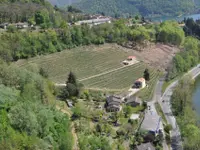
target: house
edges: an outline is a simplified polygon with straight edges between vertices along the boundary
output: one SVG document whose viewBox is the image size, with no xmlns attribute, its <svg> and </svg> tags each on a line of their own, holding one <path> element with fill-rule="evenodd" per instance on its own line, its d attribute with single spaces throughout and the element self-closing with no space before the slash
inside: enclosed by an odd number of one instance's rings
<svg viewBox="0 0 200 150">
<path fill-rule="evenodd" d="M 105 106 L 107 111 L 109 112 L 113 112 L 120 111 L 122 109 L 121 105 L 123 101 L 120 96 L 114 95 L 110 96 L 109 95 L 106 99 L 106 103 Z"/>
<path fill-rule="evenodd" d="M 124 65 L 131 65 L 139 62 L 136 58 L 135 56 L 129 56 L 127 59 L 122 62 Z"/>
<path fill-rule="evenodd" d="M 25 23 L 20 22 L 18 23 L 16 23 L 15 26 L 19 29 L 29 28 L 28 27 L 28 23 L 24 22 Z"/>
<path fill-rule="evenodd" d="M 134 82 L 134 86 L 132 87 L 137 88 L 144 88 L 146 86 L 146 82 L 144 78 L 140 78 L 138 79 Z"/>
<path fill-rule="evenodd" d="M 111 23 L 111 19 L 107 17 L 103 17 L 105 18 L 99 18 L 87 20 L 79 21 L 74 24 L 76 25 L 80 25 L 87 24 L 91 26 L 96 25 L 107 23 Z"/>
<path fill-rule="evenodd" d="M 138 146 L 135 146 L 137 147 L 133 150 L 155 150 L 155 148 L 150 142 L 148 143 L 144 143 Z"/>
<path fill-rule="evenodd" d="M 126 104 L 131 106 L 134 107 L 141 106 L 143 102 L 142 101 L 141 99 L 135 96 L 131 96 L 131 97 L 126 99 Z"/>
<path fill-rule="evenodd" d="M 154 134 L 152 135 L 157 135 L 159 133 L 163 130 L 162 122 L 162 118 L 157 114 L 154 104 L 153 104 L 149 102 L 148 104 L 147 102 L 147 109 L 145 113 L 144 119 L 141 125 L 141 129 L 149 132 L 150 133 Z"/>
<path fill-rule="evenodd" d="M 0 28 L 4 29 L 8 29 L 7 28 L 9 25 L 9 23 L 2 23 L 1 25 L 0 23 Z"/>
</svg>

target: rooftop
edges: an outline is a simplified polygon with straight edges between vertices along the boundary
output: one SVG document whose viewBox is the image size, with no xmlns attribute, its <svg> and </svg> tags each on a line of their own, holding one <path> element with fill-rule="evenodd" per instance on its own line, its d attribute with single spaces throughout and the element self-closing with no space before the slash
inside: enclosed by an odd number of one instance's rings
<svg viewBox="0 0 200 150">
<path fill-rule="evenodd" d="M 122 98 L 118 96 L 114 95 L 109 96 L 107 97 L 107 101 L 108 103 L 115 102 L 122 103 Z"/>
<path fill-rule="evenodd" d="M 136 59 L 136 57 L 134 56 L 128 56 L 128 59 Z"/>
<path fill-rule="evenodd" d="M 146 80 L 144 78 L 140 78 L 136 80 L 136 82 L 140 81 L 138 82 L 144 82 Z"/>
<path fill-rule="evenodd" d="M 110 18 L 96 18 L 98 19 L 94 19 L 88 20 L 78 21 L 79 24 L 88 23 L 89 24 L 94 23 L 105 22 L 110 21 Z"/>
<path fill-rule="evenodd" d="M 136 96 L 132 96 L 129 98 L 127 98 L 126 103 L 136 102 L 141 103 L 143 101 L 141 99 Z"/>
<path fill-rule="evenodd" d="M 137 114 L 132 114 L 130 117 L 131 120 L 135 120 L 140 118 L 138 117 L 141 115 Z"/>
</svg>

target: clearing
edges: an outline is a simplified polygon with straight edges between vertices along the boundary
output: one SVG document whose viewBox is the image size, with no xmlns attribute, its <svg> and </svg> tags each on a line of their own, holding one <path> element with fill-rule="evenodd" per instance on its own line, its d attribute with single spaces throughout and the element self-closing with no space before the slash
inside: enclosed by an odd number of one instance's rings
<svg viewBox="0 0 200 150">
<path fill-rule="evenodd" d="M 16 64 L 20 67 L 29 68 L 27 69 L 33 68 L 36 66 L 44 68 L 47 72 L 50 79 L 56 83 L 64 84 L 67 79 L 67 74 L 71 71 L 75 73 L 79 81 L 83 83 L 85 87 L 91 89 L 108 90 L 121 91 L 130 88 L 131 84 L 138 78 L 142 77 L 144 72 L 145 68 L 149 68 L 152 79 L 149 84 L 149 88 L 140 93 L 150 92 L 155 83 L 154 81 L 158 78 L 158 74 L 157 69 L 166 69 L 170 63 L 175 53 L 179 51 L 178 49 L 167 45 L 157 44 L 150 47 L 146 48 L 141 52 L 130 49 L 125 48 L 120 46 L 116 44 L 106 44 L 98 46 L 93 45 L 89 46 L 84 46 L 56 53 L 43 56 L 39 56 L 25 60 L 19 60 Z M 121 63 L 130 55 L 134 55 L 141 62 L 133 65 L 125 66 Z"/>
</svg>

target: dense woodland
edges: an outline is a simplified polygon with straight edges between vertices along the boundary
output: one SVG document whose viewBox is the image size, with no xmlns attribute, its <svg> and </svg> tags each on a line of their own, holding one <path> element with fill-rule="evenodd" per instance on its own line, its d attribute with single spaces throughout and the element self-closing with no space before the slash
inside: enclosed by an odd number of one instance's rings
<svg viewBox="0 0 200 150">
<path fill-rule="evenodd" d="M 69 22 L 75 22 L 75 21 L 84 19 L 85 17 L 84 15 L 79 13 L 80 11 L 72 7 L 68 7 L 65 9 L 60 9 L 56 6 L 53 6 L 49 3 L 45 1 L 41 0 L 29 0 L 31 1 L 15 0 L 17 1 L 0 0 L 0 24 L 3 23 L 12 23 L 23 22 L 27 22 L 31 25 L 38 25 L 44 28 L 51 27 L 58 28 L 62 24 Z"/>
<path fill-rule="evenodd" d="M 34 68 L 30 71 L 19 69 L 15 66 L 5 64 L 1 60 L 0 67 L 0 119 L 0 149 L 10 150 L 13 149 L 56 149 L 71 150 L 73 143 L 73 138 L 71 132 L 71 127 L 69 117 L 63 114 L 54 108 L 55 99 L 53 94 L 54 90 L 52 83 L 43 77 L 39 73 L 39 69 Z"/>
<path fill-rule="evenodd" d="M 123 45 L 128 42 L 131 42 L 137 45 L 145 45 L 145 41 L 156 42 L 156 41 L 173 44 L 178 46 L 181 45 L 184 39 L 184 33 L 182 29 L 178 27 L 178 24 L 174 22 L 167 22 L 160 25 L 150 25 L 138 27 L 126 27 L 124 19 L 116 21 L 112 24 L 105 24 L 97 26 L 90 27 L 86 25 L 80 26 L 68 26 L 65 24 L 58 29 L 51 29 L 39 31 L 32 31 L 22 32 L 19 30 L 12 28 L 8 28 L 8 31 L 0 35 L 0 52 L 1 52 L 0 56 L 6 61 L 10 61 L 17 60 L 23 58 L 29 58 L 38 55 L 52 53 L 60 51 L 66 48 L 72 48 L 77 46 L 93 44 L 104 44 L 105 42 L 112 43 L 117 43 Z"/>
<path fill-rule="evenodd" d="M 193 11 L 199 8 L 198 2 L 191 0 L 143 0 L 95 0 L 82 0 L 81 2 L 73 4 L 77 7 L 87 13 L 102 13 L 102 12 L 107 15 L 116 16 L 114 17 L 121 16 L 126 16 L 138 14 L 145 16 L 150 16 L 165 15 L 163 16 L 172 15 L 177 15 L 188 13 Z"/>
</svg>

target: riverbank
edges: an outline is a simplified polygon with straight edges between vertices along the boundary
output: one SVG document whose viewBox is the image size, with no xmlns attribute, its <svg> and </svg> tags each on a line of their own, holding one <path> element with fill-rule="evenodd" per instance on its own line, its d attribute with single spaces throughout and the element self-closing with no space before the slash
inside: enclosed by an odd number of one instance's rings
<svg viewBox="0 0 200 150">
<path fill-rule="evenodd" d="M 200 98 L 199 100 L 200 96 L 200 76 L 198 76 L 195 81 L 193 91 L 192 97 L 193 107 L 198 117 L 199 115 L 200 117 Z"/>
</svg>

